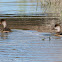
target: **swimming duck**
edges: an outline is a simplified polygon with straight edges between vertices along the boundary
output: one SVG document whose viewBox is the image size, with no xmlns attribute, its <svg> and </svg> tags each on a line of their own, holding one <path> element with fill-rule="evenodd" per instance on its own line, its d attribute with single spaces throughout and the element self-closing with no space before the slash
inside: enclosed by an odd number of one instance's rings
<svg viewBox="0 0 62 62">
<path fill-rule="evenodd" d="M 61 28 L 60 24 L 55 24 L 55 25 L 53 29 L 57 31 L 56 32 L 55 36 L 62 36 Z"/>
<path fill-rule="evenodd" d="M 1 19 L 1 23 L 0 24 L 4 25 L 3 26 L 2 32 L 6 32 L 7 34 L 7 32 L 11 32 L 11 29 L 7 27 L 7 24 L 5 19 Z"/>
</svg>

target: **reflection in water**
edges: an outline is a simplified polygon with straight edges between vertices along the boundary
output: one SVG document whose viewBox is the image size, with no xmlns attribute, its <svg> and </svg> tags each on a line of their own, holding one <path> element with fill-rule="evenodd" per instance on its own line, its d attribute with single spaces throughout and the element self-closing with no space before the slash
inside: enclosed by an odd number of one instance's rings
<svg viewBox="0 0 62 62">
<path fill-rule="evenodd" d="M 43 33 L 35 31 L 27 30 L 18 30 L 14 29 L 12 30 L 13 32 L 6 34 L 8 33 L 4 33 L 4 35 L 7 35 L 8 39 L 2 39 L 1 37 L 0 42 L 0 62 L 58 62 L 62 61 L 62 54 L 61 56 L 62 52 L 62 38 L 61 37 L 51 36 L 51 33 Z M 45 36 L 45 35 L 49 35 L 50 36 Z M 57 38 L 59 39 L 56 39 Z M 43 39 L 45 40 L 42 40 Z"/>
<path fill-rule="evenodd" d="M 8 33 L 1 33 L 1 39 L 8 39 Z"/>
<path fill-rule="evenodd" d="M 14 14 L 18 16 L 18 15 L 25 16 L 31 16 L 29 15 L 34 16 L 32 15 L 37 16 L 45 16 L 45 13 L 54 13 L 55 14 L 60 12 L 59 9 L 59 4 L 57 4 L 61 1 L 57 2 L 55 1 L 57 0 L 54 0 L 54 3 L 53 0 L 45 0 L 47 1 L 43 0 L 9 0 L 11 1 L 7 0 L 1 0 L 0 3 L 0 14 L 10 14 L 8 15 L 12 14 L 13 15 Z M 53 8 L 53 12 L 52 10 Z"/>
<path fill-rule="evenodd" d="M 33 14 L 37 14 L 38 12 L 38 14 L 42 13 L 42 8 L 41 10 L 40 4 L 37 9 L 39 10 L 36 10 L 37 2 L 36 0 L 31 0 L 33 1 L 29 0 L 19 0 L 21 1 L 17 0 L 19 1 L 15 0 L 10 0 L 12 1 L 6 0 L 1 0 L 0 3 L 0 14 L 17 14 L 24 15 L 28 14 L 26 15 Z M 40 3 L 40 2 L 39 1 L 39 3 Z"/>
</svg>

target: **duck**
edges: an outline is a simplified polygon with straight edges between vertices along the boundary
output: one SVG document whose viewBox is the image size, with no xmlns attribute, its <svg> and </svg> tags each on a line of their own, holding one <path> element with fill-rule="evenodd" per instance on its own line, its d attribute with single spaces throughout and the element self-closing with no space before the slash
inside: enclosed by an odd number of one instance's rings
<svg viewBox="0 0 62 62">
<path fill-rule="evenodd" d="M 60 24 L 55 24 L 54 28 L 52 29 L 56 30 L 56 32 L 55 36 L 61 36 L 62 37 L 61 27 Z"/>
<path fill-rule="evenodd" d="M 11 29 L 7 27 L 7 23 L 5 19 L 1 19 L 1 23 L 0 24 L 3 25 L 3 28 L 1 32 L 6 33 L 11 32 Z"/>
</svg>

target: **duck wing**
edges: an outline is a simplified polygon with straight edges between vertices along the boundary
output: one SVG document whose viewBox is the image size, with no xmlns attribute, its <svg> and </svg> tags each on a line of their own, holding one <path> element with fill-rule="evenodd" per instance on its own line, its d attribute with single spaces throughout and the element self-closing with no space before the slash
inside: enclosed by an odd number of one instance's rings
<svg viewBox="0 0 62 62">
<path fill-rule="evenodd" d="M 11 29 L 6 27 L 6 28 L 3 29 L 3 31 L 11 31 Z"/>
</svg>

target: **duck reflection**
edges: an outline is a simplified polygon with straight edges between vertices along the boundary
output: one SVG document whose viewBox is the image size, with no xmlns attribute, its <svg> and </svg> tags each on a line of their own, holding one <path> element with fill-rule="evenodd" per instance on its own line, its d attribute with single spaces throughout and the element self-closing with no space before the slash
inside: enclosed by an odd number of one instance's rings
<svg viewBox="0 0 62 62">
<path fill-rule="evenodd" d="M 4 32 L 6 33 L 1 33 L 1 39 L 8 39 L 8 32 Z"/>
</svg>

